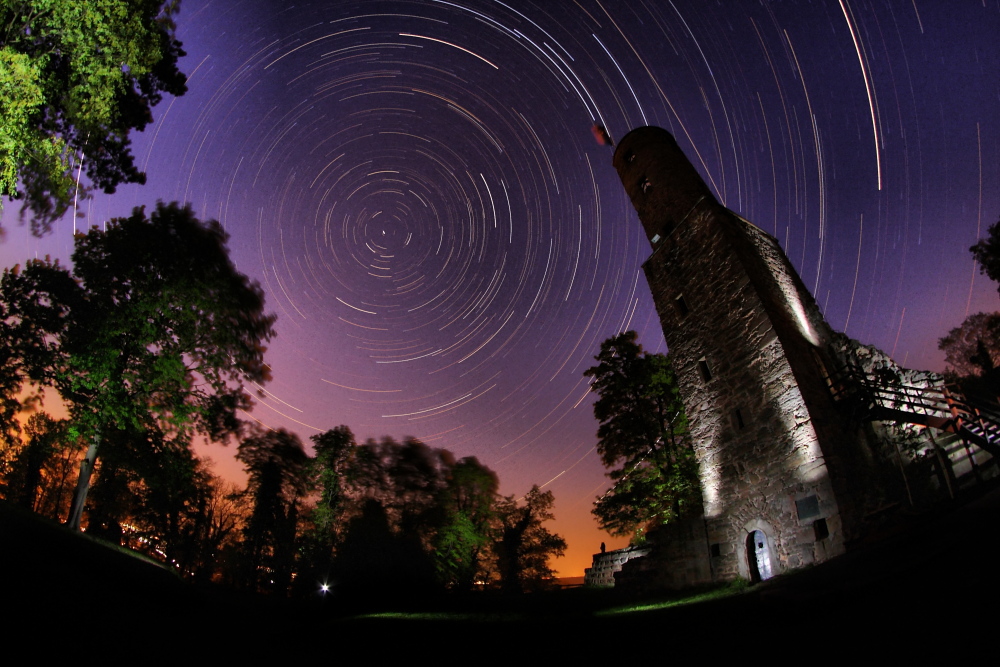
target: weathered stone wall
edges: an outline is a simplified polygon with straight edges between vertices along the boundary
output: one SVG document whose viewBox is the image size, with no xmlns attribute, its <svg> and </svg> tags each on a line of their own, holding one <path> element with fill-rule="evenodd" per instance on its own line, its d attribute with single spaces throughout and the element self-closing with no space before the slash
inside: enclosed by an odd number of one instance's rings
<svg viewBox="0 0 1000 667">
<path fill-rule="evenodd" d="M 631 546 L 626 548 L 594 554 L 591 568 L 585 568 L 584 585 L 612 587 L 615 585 L 615 573 L 620 572 L 624 564 L 630 560 L 647 556 L 652 549 L 648 546 Z"/>
<path fill-rule="evenodd" d="M 704 517 L 698 514 L 651 530 L 647 537 L 648 555 L 642 558 L 633 559 L 626 563 L 615 576 L 615 588 L 639 592 L 652 588 L 657 589 L 677 590 L 695 586 L 711 584 L 714 580 L 711 565 L 711 559 Z"/>
<path fill-rule="evenodd" d="M 641 128 L 624 137 L 615 154 L 615 165 L 643 223 L 654 251 L 644 267 L 675 367 L 700 468 L 710 569 L 717 581 L 751 575 L 746 539 L 757 529 L 766 535 L 772 573 L 824 560 L 844 550 L 845 529 L 829 464 L 846 469 L 835 441 L 849 441 L 852 435 L 838 431 L 836 410 L 826 385 L 823 347 L 829 340 L 830 330 L 775 240 L 717 203 L 677 147 L 668 133 L 657 128 Z"/>
</svg>

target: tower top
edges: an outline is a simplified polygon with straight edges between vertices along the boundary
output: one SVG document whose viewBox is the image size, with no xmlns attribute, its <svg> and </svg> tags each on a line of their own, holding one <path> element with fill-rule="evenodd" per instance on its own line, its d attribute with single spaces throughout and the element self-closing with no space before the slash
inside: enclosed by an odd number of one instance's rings
<svg viewBox="0 0 1000 667">
<path fill-rule="evenodd" d="M 650 243 L 655 247 L 658 241 L 668 235 L 700 204 L 718 206 L 717 200 L 669 132 L 659 127 L 647 126 L 631 130 L 619 143 L 613 157 L 613 163 L 646 231 Z"/>
</svg>

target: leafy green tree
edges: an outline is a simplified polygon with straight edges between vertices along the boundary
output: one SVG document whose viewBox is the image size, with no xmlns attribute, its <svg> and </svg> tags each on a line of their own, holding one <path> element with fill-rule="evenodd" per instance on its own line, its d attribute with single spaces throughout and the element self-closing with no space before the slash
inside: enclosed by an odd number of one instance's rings
<svg viewBox="0 0 1000 667">
<path fill-rule="evenodd" d="M 552 511 L 554 497 L 551 491 L 541 492 L 536 484 L 523 498 L 523 504 L 518 502 L 513 496 L 503 497 L 496 504 L 495 548 L 497 553 L 497 566 L 501 588 L 506 593 L 518 593 L 543 589 L 555 575 L 549 564 L 550 559 L 564 555 L 567 542 L 560 536 L 550 532 L 542 523 L 554 519 Z"/>
<path fill-rule="evenodd" d="M 178 58 L 184 55 L 180 42 L 175 39 L 173 17 L 178 7 L 178 0 L 6 0 L 0 4 L 0 196 L 23 200 L 22 214 L 26 209 L 32 213 L 32 231 L 41 235 L 69 208 L 79 190 L 80 171 L 85 173 L 92 186 L 110 194 L 122 183 L 145 183 L 145 175 L 136 167 L 130 146 L 130 131 L 144 129 L 152 119 L 151 108 L 161 101 L 163 92 L 178 96 L 187 91 L 185 77 L 177 68 Z M 84 185 L 81 192 L 85 197 L 90 188 Z"/>
<path fill-rule="evenodd" d="M 615 485 L 596 502 L 593 511 L 603 529 L 614 535 L 623 536 L 677 519 L 697 500 L 699 492 L 696 462 L 687 440 L 687 422 L 671 364 L 665 355 L 644 353 L 633 330 L 608 339 L 602 343 L 597 365 L 586 370 L 584 376 L 593 378 L 591 390 L 600 396 L 594 405 L 594 414 L 599 422 L 597 450 Z"/>
<path fill-rule="evenodd" d="M 439 580 L 448 588 L 465 591 L 472 590 L 477 580 L 485 580 L 491 553 L 490 545 L 491 527 L 496 517 L 496 505 L 498 498 L 499 479 L 495 472 L 479 462 L 475 457 L 465 457 L 451 467 L 446 486 L 440 497 L 441 519 L 434 538 L 432 554 Z"/>
<path fill-rule="evenodd" d="M 5 389 L 21 379 L 55 387 L 69 408 L 72 436 L 83 438 L 90 446 L 83 464 L 69 524 L 79 528 L 90 481 L 102 444 L 125 451 L 131 443 L 163 442 L 172 447 L 187 448 L 196 433 L 221 441 L 240 429 L 237 411 L 251 407 L 244 384 L 266 382 L 270 373 L 263 360 L 264 344 L 273 334 L 274 316 L 263 313 L 263 290 L 236 269 L 227 255 L 227 234 L 216 221 L 200 222 L 187 206 L 160 203 L 148 218 L 143 208 L 136 208 L 130 217 L 110 221 L 105 232 L 96 228 L 76 238 L 72 273 L 50 262 L 29 262 L 25 271 L 5 271 L 0 289 L 3 302 L 5 329 L 14 334 L 14 351 L 2 369 Z"/>
<path fill-rule="evenodd" d="M 311 437 L 314 444 L 314 455 L 310 464 L 310 475 L 312 484 L 318 495 L 315 506 L 310 510 L 306 519 L 306 527 L 302 538 L 299 582 L 307 594 L 313 592 L 315 582 L 325 583 L 329 579 L 335 547 L 342 538 L 346 529 L 346 519 L 351 507 L 351 483 L 356 473 L 355 468 L 357 446 L 352 431 L 346 426 L 342 425 Z"/>
<path fill-rule="evenodd" d="M 311 437 L 314 444 L 314 456 L 312 464 L 320 497 L 313 512 L 315 524 L 322 530 L 331 532 L 339 514 L 347 499 L 347 479 L 351 473 L 351 467 L 356 447 L 354 436 L 349 427 L 343 425 Z"/>
<path fill-rule="evenodd" d="M 247 569 L 244 585 L 253 589 L 284 595 L 291 581 L 295 549 L 295 541 L 300 499 L 306 494 L 310 486 L 308 457 L 299 438 L 288 430 L 280 429 L 260 432 L 240 443 L 236 458 L 245 465 L 249 476 L 248 493 L 252 499 L 252 511 L 244 532 L 247 555 Z"/>
</svg>

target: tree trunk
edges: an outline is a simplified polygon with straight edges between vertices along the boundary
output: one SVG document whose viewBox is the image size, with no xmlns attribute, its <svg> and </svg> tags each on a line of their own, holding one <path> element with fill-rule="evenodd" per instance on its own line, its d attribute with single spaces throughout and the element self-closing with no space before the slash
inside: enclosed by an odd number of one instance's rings
<svg viewBox="0 0 1000 667">
<path fill-rule="evenodd" d="M 19 495 L 18 504 L 30 511 L 36 511 L 36 501 L 41 480 L 41 470 L 45 462 L 47 452 L 44 444 L 32 438 L 27 446 L 26 459 L 26 469 L 24 477 L 24 485 Z"/>
<path fill-rule="evenodd" d="M 96 433 L 80 466 L 80 471 L 73 500 L 66 525 L 75 530 L 80 531 L 83 509 L 90 487 L 90 480 L 96 464 L 98 449 L 100 442 L 100 435 Z"/>
</svg>

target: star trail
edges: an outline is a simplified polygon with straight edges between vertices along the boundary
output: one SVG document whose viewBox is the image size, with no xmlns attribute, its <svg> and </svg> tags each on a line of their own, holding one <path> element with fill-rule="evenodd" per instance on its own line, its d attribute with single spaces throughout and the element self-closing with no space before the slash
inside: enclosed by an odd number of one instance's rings
<svg viewBox="0 0 1000 667">
<path fill-rule="evenodd" d="M 888 351 L 904 366 L 942 370 L 936 341 L 971 312 L 998 309 L 996 287 L 980 274 L 967 249 L 1000 215 L 1000 2 L 860 1 L 553 0 L 549 2 L 462 0 L 279 2 L 184 0 L 177 20 L 190 92 L 154 108 L 155 123 L 132 139 L 149 184 L 80 202 L 77 226 L 90 226 L 160 199 L 190 201 L 199 217 L 219 219 L 231 235 L 230 251 L 240 270 L 261 282 L 279 331 L 267 355 L 274 377 L 249 418 L 309 436 L 344 423 L 360 438 L 411 435 L 461 456 L 475 456 L 500 474 L 503 494 L 523 494 L 536 482 L 555 492 L 557 524 L 571 548 L 555 565 L 563 575 L 580 575 L 600 541 L 622 545 L 598 532 L 589 507 L 608 485 L 594 449 L 597 432 L 584 372 L 604 339 L 631 327 L 649 351 L 666 351 L 641 266 L 651 251 L 611 163 L 612 148 L 596 143 L 590 127 L 602 124 L 613 140 L 644 123 L 668 128 L 724 204 L 778 238 L 833 327 Z M 45 240 L 32 239 L 8 204 L 1 253 L 5 266 L 44 253 L 68 259 L 74 222 L 66 218 Z M 205 448 L 223 474 L 237 469 L 227 449 Z"/>
</svg>

